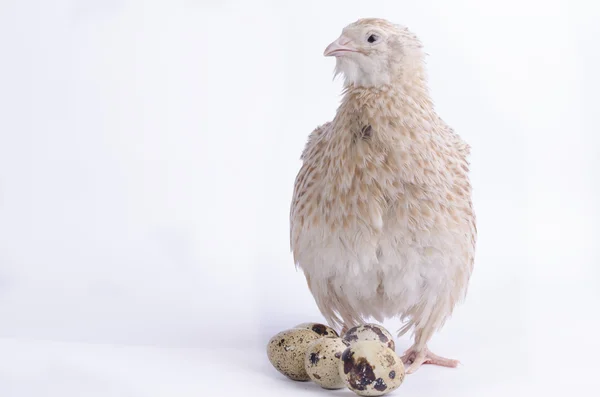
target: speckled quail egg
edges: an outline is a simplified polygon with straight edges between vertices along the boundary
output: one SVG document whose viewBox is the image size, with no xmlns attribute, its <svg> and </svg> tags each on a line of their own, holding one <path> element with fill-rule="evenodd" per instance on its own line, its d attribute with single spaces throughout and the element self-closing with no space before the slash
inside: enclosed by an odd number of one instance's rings
<svg viewBox="0 0 600 397">
<path fill-rule="evenodd" d="M 271 363 L 278 371 L 292 380 L 301 381 L 307 381 L 310 379 L 305 369 L 304 364 L 305 356 L 308 346 L 311 342 L 320 338 L 321 336 L 314 332 L 307 329 L 298 328 L 280 332 L 271 338 L 267 346 L 267 355 Z"/>
<path fill-rule="evenodd" d="M 326 325 L 319 323 L 306 322 L 301 324 L 296 325 L 294 328 L 299 328 L 310 329 L 318 334 L 323 337 L 328 337 L 330 336 L 339 337 L 339 334 L 332 328 Z"/>
<path fill-rule="evenodd" d="M 347 347 L 346 343 L 339 337 L 324 337 L 311 342 L 307 350 L 305 357 L 305 369 L 310 379 L 325 389 L 337 389 L 344 388 L 345 384 L 340 375 L 339 370 L 339 363 L 343 352 Z"/>
<path fill-rule="evenodd" d="M 405 374 L 405 368 L 400 358 L 396 355 L 394 351 L 379 341 L 360 341 L 353 344 L 344 350 L 339 365 L 339 369 L 340 375 L 348 388 L 360 396 L 378 396 L 383 395 L 392 391 L 399 387 L 403 382 Z"/>
<path fill-rule="evenodd" d="M 379 325 L 375 324 L 364 324 L 351 328 L 341 337 L 351 345 L 356 342 L 361 341 L 366 341 L 370 340 L 374 341 L 378 341 L 387 345 L 390 349 L 395 350 L 395 343 L 392 335 L 386 329 Z"/>
</svg>

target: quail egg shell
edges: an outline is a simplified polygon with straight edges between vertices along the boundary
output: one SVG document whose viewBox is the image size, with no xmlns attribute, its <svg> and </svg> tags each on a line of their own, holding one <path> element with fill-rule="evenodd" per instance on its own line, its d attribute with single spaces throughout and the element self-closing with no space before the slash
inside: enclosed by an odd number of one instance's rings
<svg viewBox="0 0 600 397">
<path fill-rule="evenodd" d="M 352 344 L 359 341 L 378 341 L 386 345 L 391 349 L 395 351 L 395 343 L 392 335 L 382 326 L 375 324 L 364 324 L 351 328 L 345 332 L 342 338 L 349 343 Z"/>
<path fill-rule="evenodd" d="M 344 388 L 345 384 L 340 375 L 339 370 L 339 364 L 343 351 L 348 347 L 340 337 L 324 337 L 310 343 L 307 350 L 305 358 L 305 368 L 307 373 L 311 380 L 318 384 L 325 389 L 337 389 Z"/>
<path fill-rule="evenodd" d="M 310 379 L 304 367 L 305 356 L 308 346 L 311 342 L 320 338 L 318 334 L 310 330 L 298 328 L 299 329 L 292 329 L 280 332 L 271 338 L 267 346 L 267 355 L 270 362 L 278 371 L 292 380 L 301 381 L 307 381 Z"/>
<path fill-rule="evenodd" d="M 405 376 L 405 369 L 401 359 L 396 355 L 394 351 L 379 341 L 359 341 L 346 348 L 339 363 L 339 367 L 340 375 L 347 387 L 355 393 L 361 396 L 379 396 L 391 392 L 401 385 Z"/>
<path fill-rule="evenodd" d="M 330 336 L 339 337 L 339 334 L 332 328 L 326 325 L 319 323 L 308 322 L 299 324 L 293 328 L 299 328 L 310 329 L 318 334 L 323 337 L 328 337 Z"/>
</svg>

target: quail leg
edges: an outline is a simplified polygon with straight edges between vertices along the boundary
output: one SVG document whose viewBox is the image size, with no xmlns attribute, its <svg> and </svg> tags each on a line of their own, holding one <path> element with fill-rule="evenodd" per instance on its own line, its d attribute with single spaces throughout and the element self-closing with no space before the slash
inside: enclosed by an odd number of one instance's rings
<svg viewBox="0 0 600 397">
<path fill-rule="evenodd" d="M 401 358 L 404 364 L 408 366 L 405 373 L 409 374 L 413 373 L 420 368 L 421 365 L 425 364 L 429 364 L 454 368 L 458 366 L 459 362 L 460 361 L 446 358 L 433 354 L 425 345 L 422 349 L 414 345 L 407 350 Z"/>
</svg>

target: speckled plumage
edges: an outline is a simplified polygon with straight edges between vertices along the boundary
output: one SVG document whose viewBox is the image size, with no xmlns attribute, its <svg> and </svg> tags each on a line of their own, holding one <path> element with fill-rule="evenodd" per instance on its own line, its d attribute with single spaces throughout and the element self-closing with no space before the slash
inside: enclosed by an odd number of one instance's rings
<svg viewBox="0 0 600 397">
<path fill-rule="evenodd" d="M 472 207 L 468 157 L 470 148 L 436 113 L 428 92 L 422 47 L 418 39 L 405 28 L 380 19 L 364 19 L 345 27 L 342 37 L 358 50 L 349 54 L 336 55 L 337 71 L 345 76 L 344 98 L 333 120 L 318 127 L 311 133 L 301 157 L 303 163 L 296 179 L 290 215 L 291 247 L 295 262 L 304 272 L 310 290 L 322 314 L 333 327 L 352 327 L 371 318 L 381 322 L 386 318 L 398 317 L 406 322 L 399 335 L 414 329 L 415 344 L 409 353 L 416 368 L 427 359 L 426 343 L 450 316 L 456 303 L 465 296 L 474 261 L 476 237 L 475 215 Z M 360 42 L 365 34 L 381 36 L 381 45 Z"/>
</svg>

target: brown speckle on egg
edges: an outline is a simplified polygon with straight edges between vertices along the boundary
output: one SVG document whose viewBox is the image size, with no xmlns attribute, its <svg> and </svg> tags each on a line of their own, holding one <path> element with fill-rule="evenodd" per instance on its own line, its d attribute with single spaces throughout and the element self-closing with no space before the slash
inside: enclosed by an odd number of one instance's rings
<svg viewBox="0 0 600 397">
<path fill-rule="evenodd" d="M 402 362 L 390 348 L 385 344 L 378 340 L 356 341 L 345 349 L 342 355 L 339 365 L 340 374 L 346 385 L 353 392 L 361 396 L 379 396 L 391 392 L 400 386 L 404 378 L 404 366 Z"/>
<path fill-rule="evenodd" d="M 374 389 L 378 390 L 379 391 L 383 391 L 387 389 L 387 385 L 385 383 L 382 378 L 377 378 L 375 382 Z"/>
<path fill-rule="evenodd" d="M 305 369 L 311 379 L 325 389 L 339 389 L 345 386 L 339 372 L 339 364 L 341 355 L 346 346 L 340 338 L 334 337 L 325 337 L 312 342 L 307 349 L 305 361 Z"/>
<path fill-rule="evenodd" d="M 393 351 L 394 349 L 394 343 L 393 339 L 385 335 L 380 327 L 374 326 L 372 324 L 368 324 L 364 326 L 364 328 L 373 331 L 379 338 L 382 343 L 387 344 Z"/>
<path fill-rule="evenodd" d="M 362 391 L 376 379 L 371 365 L 368 360 L 362 357 L 355 360 L 353 351 L 348 354 L 344 354 L 342 358 L 344 365 L 344 372 L 347 376 L 348 381 L 351 389 Z"/>
<path fill-rule="evenodd" d="M 310 379 L 309 375 L 306 372 L 304 364 L 305 354 L 310 343 L 315 340 L 319 339 L 319 335 L 310 330 L 302 329 L 291 329 L 279 333 L 272 338 L 267 346 L 267 355 L 272 365 L 281 373 L 292 380 L 301 381 L 306 381 Z"/>
<path fill-rule="evenodd" d="M 376 324 L 363 324 L 351 328 L 341 337 L 350 345 L 356 342 L 361 341 L 374 340 L 386 344 L 390 349 L 395 350 L 395 343 L 393 337 L 390 332 L 383 327 Z"/>
<path fill-rule="evenodd" d="M 326 325 L 319 323 L 312 323 L 308 322 L 306 323 L 302 323 L 295 326 L 294 328 L 301 328 L 308 329 L 316 333 L 321 336 L 326 337 L 339 337 L 339 334 L 332 328 Z"/>
<path fill-rule="evenodd" d="M 392 366 L 394 365 L 396 360 L 395 359 L 391 354 L 387 354 L 383 357 L 386 359 L 388 366 Z"/>
<path fill-rule="evenodd" d="M 314 365 L 318 363 L 319 359 L 319 357 L 317 353 L 311 353 L 309 359 L 311 363 L 312 364 Z"/>
<path fill-rule="evenodd" d="M 359 326 L 355 326 L 347 330 L 342 336 L 342 337 L 344 340 L 349 342 L 358 340 L 357 332 L 359 328 Z"/>
</svg>

